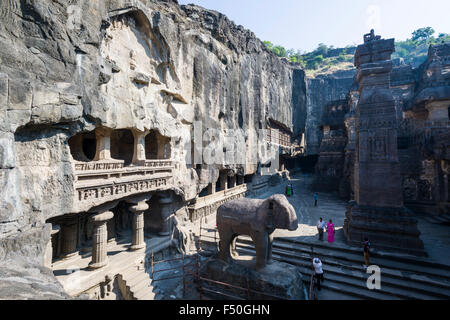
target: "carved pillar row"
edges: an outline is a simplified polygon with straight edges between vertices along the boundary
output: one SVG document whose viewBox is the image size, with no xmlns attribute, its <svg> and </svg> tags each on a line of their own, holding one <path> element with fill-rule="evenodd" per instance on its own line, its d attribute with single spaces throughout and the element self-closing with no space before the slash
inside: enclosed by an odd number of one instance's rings
<svg viewBox="0 0 450 320">
<path fill-rule="evenodd" d="M 141 201 L 136 204 L 130 207 L 130 211 L 133 213 L 132 228 L 132 243 L 129 250 L 137 250 L 145 247 L 144 234 L 144 212 L 150 207 L 145 201 Z"/>
<path fill-rule="evenodd" d="M 160 198 L 159 200 L 161 211 L 162 225 L 162 229 L 159 233 L 159 235 L 164 236 L 170 235 L 171 231 L 171 216 L 172 212 L 171 210 L 172 198 L 170 197 L 163 197 L 165 198 Z"/>
<path fill-rule="evenodd" d="M 148 132 L 142 132 L 134 130 L 133 129 L 134 141 L 134 149 L 132 161 L 133 164 L 140 164 L 144 162 L 145 162 L 146 158 L 145 143 L 145 136 L 146 136 Z"/>
<path fill-rule="evenodd" d="M 52 228 L 50 238 L 47 244 L 44 257 L 44 265 L 49 268 L 51 268 L 53 259 L 53 244 L 55 240 L 53 239 L 57 236 L 56 235 L 60 230 L 60 226 L 58 225 L 52 225 Z"/>
<path fill-rule="evenodd" d="M 93 160 L 95 161 L 104 160 L 111 160 L 110 145 L 111 129 L 107 128 L 100 127 L 95 129 L 96 141 L 96 152 L 95 156 Z"/>
<path fill-rule="evenodd" d="M 64 219 L 61 225 L 61 258 L 69 258 L 74 256 L 78 254 L 76 250 L 77 246 L 77 240 L 78 220 L 74 217 L 69 217 Z"/>
<path fill-rule="evenodd" d="M 107 229 L 107 221 L 114 217 L 113 212 L 108 211 L 94 215 L 90 218 L 93 224 L 94 224 L 92 240 L 92 259 L 89 264 L 89 268 L 94 269 L 100 268 L 105 266 L 108 264 L 107 253 L 107 236 L 108 238 Z"/>
</svg>

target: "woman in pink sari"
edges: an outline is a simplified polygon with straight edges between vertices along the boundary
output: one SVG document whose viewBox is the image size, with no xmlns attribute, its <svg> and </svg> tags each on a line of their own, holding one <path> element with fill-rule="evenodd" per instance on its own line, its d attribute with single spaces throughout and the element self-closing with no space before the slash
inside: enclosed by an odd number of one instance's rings
<svg viewBox="0 0 450 320">
<path fill-rule="evenodd" d="M 334 224 L 333 224 L 331 219 L 330 219 L 327 225 L 328 238 L 328 242 L 332 243 L 333 241 L 334 243 L 334 237 L 335 231 Z"/>
</svg>

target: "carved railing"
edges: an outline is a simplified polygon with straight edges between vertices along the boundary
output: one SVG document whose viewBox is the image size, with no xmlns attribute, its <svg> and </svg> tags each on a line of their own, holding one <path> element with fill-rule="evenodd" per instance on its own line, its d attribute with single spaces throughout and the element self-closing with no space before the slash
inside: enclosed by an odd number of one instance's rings
<svg viewBox="0 0 450 320">
<path fill-rule="evenodd" d="M 74 166 L 76 172 L 87 171 L 102 171 L 111 170 L 122 169 L 124 166 L 124 161 L 122 160 L 102 160 L 100 161 L 91 161 L 89 162 L 75 161 Z"/>
<path fill-rule="evenodd" d="M 218 207 L 224 203 L 234 199 L 241 198 L 245 197 L 247 190 L 247 184 L 243 184 L 232 188 L 224 190 L 219 191 L 209 195 L 202 197 L 196 198 L 192 204 L 188 207 L 189 211 L 190 220 L 195 221 L 202 217 L 212 214 L 216 212 Z"/>
<path fill-rule="evenodd" d="M 76 205 L 80 208 L 89 207 L 135 194 L 169 188 L 172 181 L 172 171 L 174 167 L 174 160 L 145 160 L 138 164 L 134 164 L 129 166 L 124 166 L 123 160 L 103 160 L 83 163 L 77 162 L 74 163 L 75 173 L 75 179 L 74 186 L 76 194 L 75 197 Z"/>
</svg>

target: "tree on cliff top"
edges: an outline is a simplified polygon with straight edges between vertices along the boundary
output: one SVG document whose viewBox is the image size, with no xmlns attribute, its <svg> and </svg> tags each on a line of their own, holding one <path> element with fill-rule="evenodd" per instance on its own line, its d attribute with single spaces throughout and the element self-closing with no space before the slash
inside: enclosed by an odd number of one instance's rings
<svg viewBox="0 0 450 320">
<path fill-rule="evenodd" d="M 420 28 L 416 30 L 412 33 L 412 38 L 410 39 L 414 41 L 421 40 L 426 40 L 430 38 L 435 32 L 435 31 L 433 28 L 429 27 L 423 27 L 425 28 Z"/>
</svg>

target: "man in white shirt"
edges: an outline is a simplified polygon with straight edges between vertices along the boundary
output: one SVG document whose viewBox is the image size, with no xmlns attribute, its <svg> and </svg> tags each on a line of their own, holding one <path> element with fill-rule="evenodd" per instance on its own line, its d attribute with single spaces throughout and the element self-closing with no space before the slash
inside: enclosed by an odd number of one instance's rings
<svg viewBox="0 0 450 320">
<path fill-rule="evenodd" d="M 323 273 L 322 264 L 319 258 L 314 258 L 313 261 L 314 272 L 314 276 L 317 280 L 317 286 L 318 290 L 321 290 L 321 286 L 320 283 L 324 281 Z"/>
<path fill-rule="evenodd" d="M 319 240 L 323 241 L 323 235 L 324 231 L 325 223 L 321 217 L 317 224 L 317 227 L 319 235 Z"/>
</svg>

